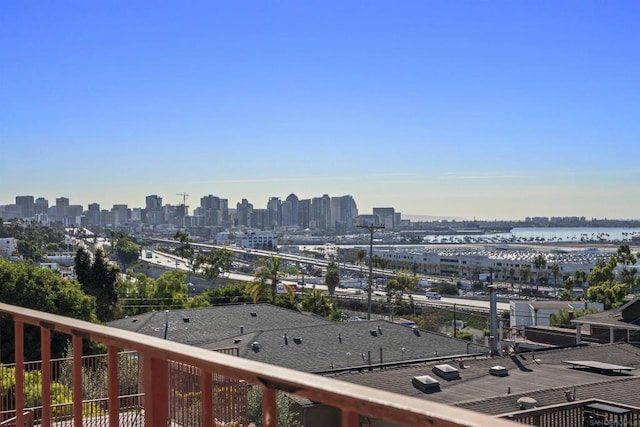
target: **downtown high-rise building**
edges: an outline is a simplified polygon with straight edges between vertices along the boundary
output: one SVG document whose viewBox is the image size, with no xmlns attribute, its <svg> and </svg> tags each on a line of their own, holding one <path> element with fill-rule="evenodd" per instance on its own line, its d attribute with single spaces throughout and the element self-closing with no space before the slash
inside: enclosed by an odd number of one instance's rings
<svg viewBox="0 0 640 427">
<path fill-rule="evenodd" d="M 56 198 L 56 202 L 55 209 L 56 216 L 55 217 L 56 221 L 62 222 L 64 224 L 68 223 L 67 214 L 68 216 L 69 199 L 65 197 Z"/>
<path fill-rule="evenodd" d="M 197 214 L 203 216 L 203 223 L 207 226 L 217 226 L 229 224 L 228 200 L 211 195 L 200 198 L 200 207 Z"/>
<path fill-rule="evenodd" d="M 35 201 L 35 214 L 48 214 L 49 207 L 49 203 L 47 199 L 43 197 L 38 197 Z"/>
<path fill-rule="evenodd" d="M 253 211 L 253 204 L 249 203 L 247 199 L 242 199 L 240 203 L 237 203 L 236 208 L 236 220 L 237 226 L 246 227 L 252 227 L 251 219 Z"/>
<path fill-rule="evenodd" d="M 146 223 L 152 225 L 156 225 L 164 223 L 164 216 L 162 204 L 162 197 L 155 195 L 150 195 L 145 198 Z"/>
<path fill-rule="evenodd" d="M 343 233 L 354 228 L 358 214 L 357 207 L 355 201 L 351 195 L 344 195 L 346 196 L 332 197 L 331 200 L 331 225 L 338 231 Z"/>
<path fill-rule="evenodd" d="M 373 208 L 373 214 L 378 220 L 378 225 L 384 225 L 386 229 L 392 231 L 396 229 L 396 213 L 394 208 L 390 207 L 381 207 L 377 208 Z"/>
<path fill-rule="evenodd" d="M 331 198 L 326 194 L 321 197 L 312 198 L 311 202 L 310 223 L 310 228 L 324 229 L 326 230 L 333 229 L 331 222 Z"/>
<path fill-rule="evenodd" d="M 30 218 L 34 217 L 35 213 L 35 205 L 33 196 L 15 196 L 15 203 L 18 211 L 21 218 Z"/>
</svg>

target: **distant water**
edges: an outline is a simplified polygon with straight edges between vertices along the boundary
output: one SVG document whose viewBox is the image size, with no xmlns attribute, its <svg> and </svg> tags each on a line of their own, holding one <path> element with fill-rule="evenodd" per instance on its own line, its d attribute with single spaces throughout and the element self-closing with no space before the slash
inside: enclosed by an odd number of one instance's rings
<svg viewBox="0 0 640 427">
<path fill-rule="evenodd" d="M 640 228 L 590 227 L 579 228 L 573 227 L 557 227 L 551 228 L 541 227 L 537 228 L 533 227 L 517 227 L 506 233 L 498 233 L 479 235 L 475 234 L 460 234 L 452 236 L 434 235 L 429 235 L 425 237 L 425 242 L 434 243 L 507 243 L 530 242 L 599 242 L 603 243 L 608 242 L 626 242 L 630 243 L 633 236 L 640 236 Z"/>
</svg>

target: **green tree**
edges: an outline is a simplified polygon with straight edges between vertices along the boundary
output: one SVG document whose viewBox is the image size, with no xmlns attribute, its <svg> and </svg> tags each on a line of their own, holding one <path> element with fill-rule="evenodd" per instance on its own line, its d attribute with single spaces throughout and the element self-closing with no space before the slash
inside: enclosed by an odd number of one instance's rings
<svg viewBox="0 0 640 427">
<path fill-rule="evenodd" d="M 180 244 L 175 250 L 175 254 L 180 257 L 188 260 L 190 264 L 192 264 L 195 251 L 194 247 L 191 245 L 192 241 L 189 237 L 188 233 L 181 231 L 177 231 L 173 238 L 179 240 Z"/>
<path fill-rule="evenodd" d="M 167 309 L 178 309 L 185 308 L 187 302 L 188 292 L 186 282 L 186 276 L 184 272 L 179 270 L 171 270 L 161 275 L 156 281 L 156 288 L 152 298 L 156 301 L 158 309 L 162 310 Z"/>
<path fill-rule="evenodd" d="M 518 274 L 522 287 L 522 284 L 529 284 L 529 282 L 531 275 L 531 270 L 529 265 L 521 265 L 518 269 Z"/>
<path fill-rule="evenodd" d="M 533 261 L 533 265 L 536 270 L 536 296 L 538 293 L 539 289 L 539 285 L 542 277 L 541 274 L 541 270 L 545 267 L 547 263 L 546 258 L 541 254 L 537 254 L 539 255 L 536 255 Z"/>
<path fill-rule="evenodd" d="M 299 415 L 294 408 L 294 403 L 285 393 L 277 391 L 276 395 L 277 421 L 277 427 L 300 427 L 302 425 L 299 419 Z M 258 386 L 250 386 L 248 390 L 247 400 L 248 406 L 248 414 L 249 421 L 257 427 L 263 427 L 262 420 L 262 392 Z"/>
<path fill-rule="evenodd" d="M 451 295 L 458 296 L 459 294 L 457 286 L 455 283 L 447 282 L 443 281 L 441 282 L 436 284 L 434 288 L 436 292 L 437 292 L 443 295 Z"/>
<path fill-rule="evenodd" d="M 622 245 L 617 249 L 616 256 L 617 262 L 625 266 L 635 264 L 636 258 L 631 252 L 629 245 Z"/>
<path fill-rule="evenodd" d="M 332 303 L 326 295 L 316 288 L 303 293 L 299 305 L 299 310 L 316 314 L 325 317 L 332 317 L 332 314 L 337 311 Z"/>
<path fill-rule="evenodd" d="M 510 279 L 511 290 L 513 291 L 514 287 L 515 278 L 516 270 L 514 267 L 510 267 L 508 271 Z"/>
<path fill-rule="evenodd" d="M 554 313 L 550 314 L 549 318 L 550 326 L 567 328 L 570 327 L 575 327 L 575 325 L 572 325 L 570 319 L 571 321 L 570 311 L 565 309 L 561 309 L 558 313 Z M 597 313 L 599 310 L 592 308 L 586 309 L 579 309 L 574 311 L 573 314 L 574 314 L 573 318 L 577 318 L 589 314 Z"/>
<path fill-rule="evenodd" d="M 411 271 L 402 269 L 397 272 L 394 278 L 390 279 L 387 283 L 387 289 L 395 292 L 399 291 L 406 294 L 411 294 L 415 292 L 418 286 L 419 278 L 414 275 Z"/>
<path fill-rule="evenodd" d="M 600 284 L 605 282 L 614 280 L 614 275 L 615 259 L 614 262 L 603 263 L 599 263 L 592 269 L 587 278 L 588 284 L 590 286 L 596 286 Z"/>
<path fill-rule="evenodd" d="M 88 294 L 96 298 L 97 316 L 100 321 L 104 322 L 108 322 L 114 319 L 115 310 L 117 301 L 117 291 L 116 287 L 118 268 L 110 265 L 103 252 L 100 248 L 96 251 L 93 262 L 87 265 L 90 260 L 90 254 L 86 253 L 86 250 L 81 248 L 77 251 L 75 260 L 76 272 L 78 279 L 82 285 L 82 289 Z"/>
<path fill-rule="evenodd" d="M 131 241 L 126 234 L 121 234 L 118 238 L 115 245 L 115 254 L 122 267 L 122 271 L 126 271 L 128 267 L 139 259 L 140 253 L 140 246 Z"/>
<path fill-rule="evenodd" d="M 284 273 L 281 268 L 281 258 L 276 256 L 271 256 L 268 258 L 264 258 L 258 261 L 259 269 L 256 274 L 256 278 L 250 292 L 256 301 L 266 288 L 270 289 L 271 295 L 271 301 L 275 303 L 277 292 L 277 285 L 283 277 Z"/>
<path fill-rule="evenodd" d="M 560 274 L 560 267 L 558 263 L 557 262 L 553 262 L 550 267 L 551 273 L 554 279 L 554 287 L 556 294 L 557 292 L 557 287 L 558 287 L 557 283 L 557 279 Z"/>
<path fill-rule="evenodd" d="M 242 303 L 251 302 L 252 299 L 248 289 L 253 285 L 246 286 L 248 285 L 244 283 L 241 282 L 235 283 L 222 287 L 218 287 L 206 289 L 203 294 L 211 305 L 217 305 L 235 303 Z"/>
<path fill-rule="evenodd" d="M 207 278 L 212 281 L 218 278 L 222 273 L 229 272 L 232 266 L 234 254 L 231 250 L 225 248 L 221 249 L 214 249 L 207 255 L 201 253 L 197 255 L 193 264 L 194 268 L 194 272 L 201 270 Z"/>
<path fill-rule="evenodd" d="M 155 280 L 141 273 L 130 276 L 121 276 L 118 280 L 117 284 L 118 298 L 118 304 L 117 317 L 131 316 L 150 311 L 159 308 L 153 299 L 156 287 Z"/>
<path fill-rule="evenodd" d="M 95 299 L 83 292 L 79 283 L 74 280 L 65 280 L 56 272 L 25 262 L 10 262 L 0 258 L 0 302 L 33 309 L 88 321 L 96 321 L 96 306 Z M 14 332 L 13 323 L 5 319 L 0 319 L 0 335 L 2 342 L 0 349 L 0 361 L 7 363 L 13 361 L 14 353 Z M 40 356 L 40 328 L 25 325 L 25 360 L 38 360 Z M 52 337 L 52 357 L 61 357 L 68 342 L 68 336 L 54 333 Z"/>
<path fill-rule="evenodd" d="M 186 308 L 192 309 L 193 308 L 197 308 L 207 307 L 211 306 L 206 296 L 202 294 L 199 294 L 189 299 L 186 304 Z"/>
<path fill-rule="evenodd" d="M 36 262 L 40 262 L 44 259 L 45 255 L 43 251 L 35 242 L 27 240 L 18 240 L 16 248 L 19 254 L 26 260 L 30 260 Z"/>
<path fill-rule="evenodd" d="M 575 270 L 573 278 L 574 276 L 575 283 L 576 285 L 581 286 L 587 281 L 587 273 L 581 270 Z"/>
<path fill-rule="evenodd" d="M 337 286 L 338 286 L 340 282 L 340 278 L 337 266 L 335 262 L 332 260 L 328 263 L 325 283 L 328 289 L 329 295 L 333 295 Z"/>
</svg>

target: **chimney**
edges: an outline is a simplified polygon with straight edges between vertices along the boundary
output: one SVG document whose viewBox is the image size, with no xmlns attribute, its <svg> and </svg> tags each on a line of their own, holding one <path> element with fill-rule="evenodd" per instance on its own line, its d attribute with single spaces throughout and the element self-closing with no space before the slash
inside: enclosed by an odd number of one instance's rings
<svg viewBox="0 0 640 427">
<path fill-rule="evenodd" d="M 489 287 L 490 297 L 490 336 L 494 338 L 491 342 L 491 355 L 494 356 L 498 354 L 498 342 L 496 338 L 497 336 L 497 298 L 496 291 L 495 287 L 491 286 Z"/>
</svg>

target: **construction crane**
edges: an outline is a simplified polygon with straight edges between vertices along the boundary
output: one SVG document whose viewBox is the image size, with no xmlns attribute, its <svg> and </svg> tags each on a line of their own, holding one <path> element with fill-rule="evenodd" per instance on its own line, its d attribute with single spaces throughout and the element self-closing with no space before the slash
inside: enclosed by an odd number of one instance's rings
<svg viewBox="0 0 640 427">
<path fill-rule="evenodd" d="M 186 206 L 186 199 L 190 196 L 187 193 L 183 192 L 181 193 L 177 193 L 177 195 L 182 196 L 183 200 L 183 205 Z"/>
<path fill-rule="evenodd" d="M 177 195 L 182 196 L 183 202 L 182 201 L 182 205 L 184 208 L 184 216 L 186 217 L 188 214 L 188 207 L 186 204 L 186 199 L 190 196 L 185 192 L 181 192 L 183 193 L 177 193 Z"/>
</svg>

